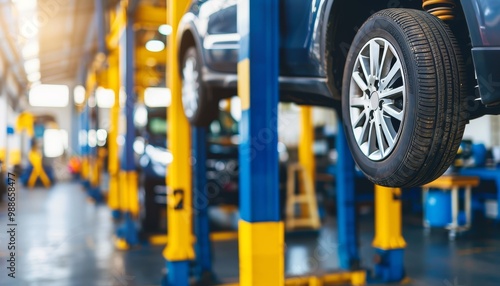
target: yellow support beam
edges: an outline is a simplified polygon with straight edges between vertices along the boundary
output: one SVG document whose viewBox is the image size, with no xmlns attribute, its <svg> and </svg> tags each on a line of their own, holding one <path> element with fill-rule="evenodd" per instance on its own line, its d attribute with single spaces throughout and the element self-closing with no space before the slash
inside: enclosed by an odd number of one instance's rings
<svg viewBox="0 0 500 286">
<path fill-rule="evenodd" d="M 375 237 L 372 243 L 373 247 L 384 250 L 399 249 L 405 248 L 406 243 L 402 235 L 402 220 L 401 197 L 401 189 L 397 188 L 391 188 L 375 185 Z"/>
<path fill-rule="evenodd" d="M 141 86 L 146 87 L 155 86 L 159 84 L 163 75 L 159 72 L 155 70 L 152 68 L 144 68 L 137 71 L 136 72 L 136 86 Z"/>
<path fill-rule="evenodd" d="M 160 64 L 165 65 L 167 62 L 167 49 L 162 50 L 164 51 L 157 52 L 153 52 L 149 51 L 144 47 L 136 47 L 136 52 L 137 66 L 142 66 L 152 62 L 156 65 L 156 64 Z"/>
<path fill-rule="evenodd" d="M 108 204 L 111 210 L 116 211 L 120 210 L 119 172 L 120 167 L 119 152 L 119 148 L 117 140 L 119 131 L 119 118 L 120 114 L 119 97 L 120 89 L 119 68 L 119 58 L 118 51 L 116 50 L 111 52 L 108 59 L 108 80 L 109 87 L 114 93 L 114 104 L 110 110 L 110 127 L 107 140 L 108 144 L 108 171 L 110 176 L 109 181 Z"/>
<path fill-rule="evenodd" d="M 141 4 L 136 8 L 135 19 L 135 24 L 142 26 L 149 26 L 157 28 L 162 25 L 167 23 L 167 16 L 165 12 L 165 8 L 161 7 L 152 6 L 152 5 Z"/>
<path fill-rule="evenodd" d="M 346 272 L 330 273 L 322 275 L 317 276 L 313 275 L 294 277 L 289 277 L 285 278 L 284 286 L 309 286 L 332 285 L 348 285 L 359 286 L 366 285 L 366 271 L 362 270 L 355 270 L 357 271 Z M 235 286 L 244 285 L 243 281 L 242 283 L 237 283 L 221 284 L 224 286 Z M 267 285 L 265 284 L 253 284 L 256 285 Z"/>
<path fill-rule="evenodd" d="M 271 285 L 284 285 L 284 236 L 284 222 L 256 222 L 252 223 L 240 220 L 238 225 L 239 229 L 239 249 L 240 271 L 241 286 L 264 285 L 268 285 L 269 281 L 276 281 Z M 276 272 L 270 272 L 269 269 L 276 269 Z"/>
<path fill-rule="evenodd" d="M 300 137 L 298 149 L 299 162 L 311 179 L 313 183 L 313 192 L 315 195 L 315 159 L 313 151 L 314 139 L 314 129 L 312 117 L 312 107 L 308 106 L 300 106 Z M 309 209 L 305 205 L 301 205 L 301 214 L 304 218 L 309 216 Z M 299 184 L 301 194 L 305 194 L 304 183 Z M 301 181 L 304 182 L 305 178 L 301 178 Z"/>
<path fill-rule="evenodd" d="M 110 33 L 106 36 L 107 48 L 110 50 L 114 50 L 118 49 L 119 45 L 119 41 L 122 34 L 125 28 L 127 18 L 126 15 L 126 10 L 124 1 L 121 1 L 118 8 L 117 8 L 116 12 L 112 12 L 110 16 L 111 21 Z"/>
<path fill-rule="evenodd" d="M 181 80 L 179 72 L 177 36 L 178 24 L 190 5 L 190 1 L 167 0 L 168 13 L 173 32 L 169 37 L 170 47 L 168 57 L 168 85 L 171 91 L 172 102 L 168 110 L 169 149 L 173 154 L 174 160 L 168 168 L 167 184 L 168 188 L 167 199 L 167 213 L 169 233 L 169 242 L 163 252 L 164 257 L 170 262 L 181 261 L 186 261 L 194 259 L 195 255 L 193 244 L 194 240 L 192 232 L 192 172 L 190 163 L 191 159 L 191 128 L 183 112 L 181 96 Z"/>
</svg>

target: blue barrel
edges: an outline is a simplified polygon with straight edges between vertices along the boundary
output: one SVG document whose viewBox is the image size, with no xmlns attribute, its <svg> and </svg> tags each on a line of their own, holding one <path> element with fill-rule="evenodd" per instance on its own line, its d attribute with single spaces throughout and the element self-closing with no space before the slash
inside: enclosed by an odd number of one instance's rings
<svg viewBox="0 0 500 286">
<path fill-rule="evenodd" d="M 425 220 L 428 225 L 432 227 L 444 227 L 452 222 L 451 207 L 451 193 L 448 191 L 434 190 L 430 189 L 425 199 Z"/>
</svg>

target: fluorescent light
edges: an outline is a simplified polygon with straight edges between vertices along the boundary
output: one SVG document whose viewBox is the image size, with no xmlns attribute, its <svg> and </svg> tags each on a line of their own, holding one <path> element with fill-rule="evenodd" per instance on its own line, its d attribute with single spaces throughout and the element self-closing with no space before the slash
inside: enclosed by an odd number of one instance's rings
<svg viewBox="0 0 500 286">
<path fill-rule="evenodd" d="M 134 114 L 134 122 L 136 126 L 141 127 L 145 127 L 148 121 L 148 112 L 146 108 L 142 105 L 141 105 L 137 107 Z"/>
<path fill-rule="evenodd" d="M 55 85 L 41 84 L 30 89 L 29 95 L 29 102 L 31 106 L 38 107 L 65 107 L 68 105 L 69 97 L 69 89 L 67 85 Z"/>
<path fill-rule="evenodd" d="M 27 75 L 27 79 L 31 82 L 39 82 L 41 78 L 41 73 L 39 72 L 34 72 L 32 73 L 31 73 Z"/>
<path fill-rule="evenodd" d="M 39 52 L 39 45 L 37 41 L 31 41 L 31 42 L 24 46 L 22 50 L 22 54 L 25 59 L 33 58 L 34 57 L 38 56 Z"/>
<path fill-rule="evenodd" d="M 124 107 L 126 102 L 127 97 L 124 87 L 121 87 L 119 93 L 119 103 L 120 107 Z"/>
<path fill-rule="evenodd" d="M 230 99 L 231 103 L 230 112 L 231 116 L 237 121 L 239 122 L 242 116 L 242 110 L 240 97 L 236 96 Z"/>
<path fill-rule="evenodd" d="M 115 95 L 113 90 L 100 87 L 98 87 L 96 91 L 96 94 L 97 106 L 101 108 L 109 108 L 113 107 L 115 100 Z"/>
<path fill-rule="evenodd" d="M 89 96 L 89 97 L 87 101 L 88 106 L 91 108 L 92 108 L 96 107 L 97 103 L 95 97 L 96 96 Z"/>
<path fill-rule="evenodd" d="M 79 133 L 79 145 L 82 146 L 86 146 L 87 144 L 87 131 L 85 130 L 80 130 Z"/>
<path fill-rule="evenodd" d="M 171 92 L 169 88 L 150 87 L 145 89 L 144 99 L 146 106 L 151 107 L 166 107 L 170 106 L 171 100 Z"/>
<path fill-rule="evenodd" d="M 123 146 L 125 143 L 125 137 L 123 135 L 119 135 L 117 138 L 117 143 L 119 146 Z"/>
<path fill-rule="evenodd" d="M 158 30 L 160 34 L 167 36 L 169 36 L 173 31 L 172 26 L 165 24 L 161 25 L 160 25 Z"/>
<path fill-rule="evenodd" d="M 12 0 L 12 2 L 16 5 L 18 10 L 34 10 L 36 7 L 37 9 L 37 0 Z"/>
<path fill-rule="evenodd" d="M 92 130 L 94 129 L 88 131 L 88 146 L 92 148 L 97 146 L 97 137 L 96 130 Z"/>
<path fill-rule="evenodd" d="M 158 40 L 151 40 L 147 42 L 145 46 L 148 51 L 155 52 L 159 52 L 165 49 L 165 45 L 162 41 Z"/>
<path fill-rule="evenodd" d="M 75 104 L 80 105 L 81 105 L 84 103 L 86 95 L 86 91 L 84 87 L 80 85 L 79 85 L 74 88 L 74 100 Z"/>
<path fill-rule="evenodd" d="M 68 140 L 68 136 L 67 132 L 60 132 L 64 130 L 54 129 L 47 129 L 44 131 L 43 138 L 44 143 L 43 145 L 44 153 L 46 157 L 53 158 L 58 157 L 64 154 L 65 148 L 65 144 Z"/>
<path fill-rule="evenodd" d="M 101 147 L 105 145 L 107 138 L 107 134 L 106 130 L 102 129 L 98 129 L 96 133 L 97 141 L 97 146 L 99 146 Z"/>
<path fill-rule="evenodd" d="M 29 74 L 40 71 L 40 61 L 37 57 L 36 59 L 32 59 L 27 61 L 25 61 L 24 66 L 26 73 Z"/>
</svg>

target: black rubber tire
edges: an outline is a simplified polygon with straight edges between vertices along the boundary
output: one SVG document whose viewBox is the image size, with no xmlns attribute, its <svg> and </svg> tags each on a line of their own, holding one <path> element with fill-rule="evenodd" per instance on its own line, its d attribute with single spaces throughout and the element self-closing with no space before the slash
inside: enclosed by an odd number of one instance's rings
<svg viewBox="0 0 500 286">
<path fill-rule="evenodd" d="M 205 127 L 209 125 L 212 121 L 218 117 L 219 111 L 219 101 L 212 92 L 211 89 L 206 86 L 203 81 L 202 68 L 202 61 L 200 56 L 195 47 L 191 47 L 186 50 L 183 57 L 181 69 L 181 78 L 183 82 L 184 79 L 182 71 L 188 59 L 191 58 L 195 59 L 195 64 L 199 75 L 198 78 L 198 107 L 194 114 L 190 116 L 185 113 L 188 120 L 192 125 L 201 127 Z"/>
<path fill-rule="evenodd" d="M 384 186 L 405 188 L 419 186 L 434 180 L 443 174 L 453 161 L 457 153 L 468 118 L 466 106 L 465 68 L 459 47 L 450 29 L 441 20 L 423 11 L 407 9 L 387 9 L 373 14 L 362 26 L 355 37 L 348 55 L 344 73 L 342 97 L 342 108 L 344 127 L 354 160 L 363 172 L 373 183 Z M 367 41 L 376 37 L 383 37 L 395 47 L 402 64 L 402 70 L 406 80 L 406 94 L 405 113 L 396 145 L 390 154 L 380 161 L 371 160 L 362 153 L 355 140 L 350 120 L 349 93 L 352 71 L 358 54 Z"/>
</svg>

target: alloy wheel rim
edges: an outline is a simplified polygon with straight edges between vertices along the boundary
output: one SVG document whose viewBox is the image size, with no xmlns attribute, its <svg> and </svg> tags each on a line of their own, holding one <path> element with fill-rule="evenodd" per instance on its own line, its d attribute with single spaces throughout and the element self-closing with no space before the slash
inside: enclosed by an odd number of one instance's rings
<svg viewBox="0 0 500 286">
<path fill-rule="evenodd" d="M 185 114 L 189 118 L 193 117 L 196 112 L 198 108 L 199 93 L 198 88 L 199 90 L 199 73 L 197 69 L 197 63 L 195 57 L 190 57 L 186 59 L 182 72 L 183 76 L 182 97 L 182 101 Z"/>
<path fill-rule="evenodd" d="M 357 145 L 363 154 L 372 161 L 379 161 L 388 157 L 394 149 L 402 131 L 405 114 L 406 94 L 406 84 L 402 68 L 402 63 L 393 45 L 385 39 L 375 37 L 366 43 L 357 56 L 351 76 L 349 95 L 349 107 L 352 131 Z"/>
</svg>

